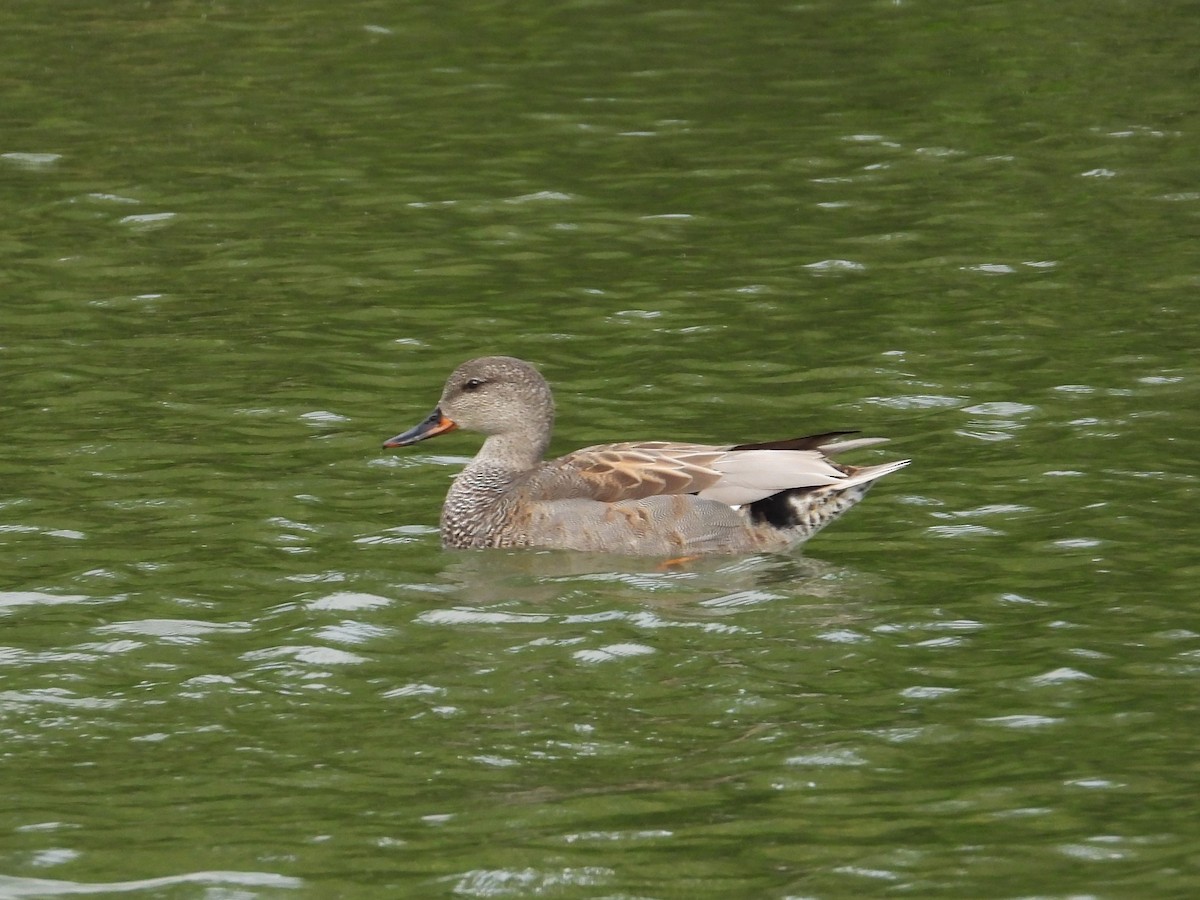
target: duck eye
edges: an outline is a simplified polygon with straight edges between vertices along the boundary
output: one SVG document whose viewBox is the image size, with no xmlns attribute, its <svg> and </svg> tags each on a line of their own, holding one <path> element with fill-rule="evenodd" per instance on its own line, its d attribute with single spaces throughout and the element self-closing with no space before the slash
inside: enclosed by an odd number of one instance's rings
<svg viewBox="0 0 1200 900">
<path fill-rule="evenodd" d="M 483 380 L 476 378 L 471 378 L 463 384 L 463 390 L 470 392 L 476 391 L 479 388 L 485 383 Z"/>
</svg>

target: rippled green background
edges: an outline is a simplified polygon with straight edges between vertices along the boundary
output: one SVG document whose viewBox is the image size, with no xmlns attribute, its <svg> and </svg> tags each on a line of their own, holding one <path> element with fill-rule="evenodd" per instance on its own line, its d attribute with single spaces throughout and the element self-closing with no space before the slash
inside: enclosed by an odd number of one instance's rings
<svg viewBox="0 0 1200 900">
<path fill-rule="evenodd" d="M 0 896 L 309 897 L 1184 897 L 1200 893 L 1196 500 L 1200 356 L 1200 123 L 1195 6 L 1183 3 L 637 3 L 11 2 L 0 13 L 0 795 Z M 391 454 L 379 442 L 426 415 L 452 365 L 483 352 L 534 359 L 556 385 L 561 413 L 554 450 L 632 437 L 744 442 L 850 427 L 895 440 L 863 458 L 916 460 L 794 557 L 711 560 L 671 573 L 642 562 L 565 554 L 449 554 L 440 550 L 434 525 L 448 479 L 479 442 L 465 434 Z"/>
</svg>

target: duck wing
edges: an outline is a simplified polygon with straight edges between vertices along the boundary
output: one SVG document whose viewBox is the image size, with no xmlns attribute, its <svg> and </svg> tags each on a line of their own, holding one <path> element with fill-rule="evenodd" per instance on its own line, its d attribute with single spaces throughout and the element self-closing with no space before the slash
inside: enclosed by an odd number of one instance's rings
<svg viewBox="0 0 1200 900">
<path fill-rule="evenodd" d="M 712 466 L 722 476 L 716 483 L 699 491 L 700 498 L 715 500 L 735 507 L 753 503 L 778 493 L 799 488 L 812 488 L 836 484 L 845 480 L 850 473 L 817 450 L 765 449 L 731 449 L 712 462 Z"/>
<path fill-rule="evenodd" d="M 723 476 L 713 465 L 728 453 L 726 448 L 676 442 L 629 442 L 587 447 L 547 463 L 547 467 L 560 479 L 567 478 L 590 499 L 605 502 L 643 499 L 652 496 L 678 494 L 697 494 L 717 484 Z"/>
<path fill-rule="evenodd" d="M 750 504 L 784 491 L 841 484 L 846 487 L 881 476 L 886 472 L 839 465 L 825 454 L 880 444 L 885 439 L 867 438 L 836 440 L 854 432 L 832 432 L 819 435 L 730 447 L 671 442 L 632 442 L 586 447 L 546 464 L 555 483 L 571 483 L 573 494 L 608 503 L 662 495 L 693 494 L 734 507 Z"/>
</svg>

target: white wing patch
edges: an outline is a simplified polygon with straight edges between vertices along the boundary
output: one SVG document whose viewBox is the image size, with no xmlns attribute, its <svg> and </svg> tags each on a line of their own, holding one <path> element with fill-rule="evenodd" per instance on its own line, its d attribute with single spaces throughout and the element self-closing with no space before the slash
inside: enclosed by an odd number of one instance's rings
<svg viewBox="0 0 1200 900">
<path fill-rule="evenodd" d="M 728 452 L 709 465 L 723 476 L 717 483 L 700 491 L 698 496 L 735 506 L 748 504 L 788 489 L 831 485 L 843 481 L 847 476 L 834 466 L 818 451 L 744 450 Z"/>
</svg>

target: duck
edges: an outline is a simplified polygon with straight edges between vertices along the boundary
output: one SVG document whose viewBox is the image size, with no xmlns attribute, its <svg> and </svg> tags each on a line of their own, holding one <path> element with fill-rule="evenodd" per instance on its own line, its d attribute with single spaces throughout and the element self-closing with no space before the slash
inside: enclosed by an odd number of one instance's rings
<svg viewBox="0 0 1200 900">
<path fill-rule="evenodd" d="M 834 461 L 831 456 L 885 442 L 883 438 L 847 437 L 859 432 L 841 431 L 767 442 L 718 445 L 654 440 L 621 442 L 586 447 L 553 459 L 544 459 L 552 435 L 556 408 L 549 383 L 532 363 L 511 356 L 486 356 L 465 361 L 450 374 L 434 411 L 417 425 L 383 442 L 384 449 L 403 448 L 460 429 L 485 435 L 481 449 L 452 482 L 442 508 L 440 526 L 442 546 L 448 549 L 535 548 L 681 558 L 791 551 L 859 502 L 875 481 L 910 464 L 907 459 L 856 467 Z"/>
</svg>

